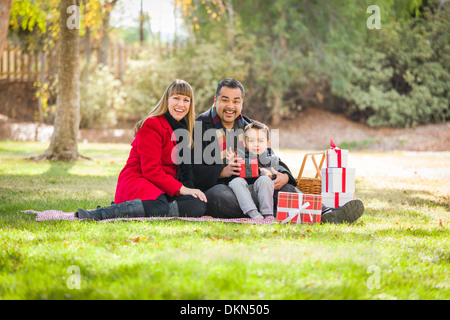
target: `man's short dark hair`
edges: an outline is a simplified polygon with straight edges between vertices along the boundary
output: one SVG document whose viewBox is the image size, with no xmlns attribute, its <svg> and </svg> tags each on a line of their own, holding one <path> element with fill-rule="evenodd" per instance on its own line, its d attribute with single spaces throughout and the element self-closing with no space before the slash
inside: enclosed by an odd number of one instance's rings
<svg viewBox="0 0 450 320">
<path fill-rule="evenodd" d="M 241 90 L 242 94 L 242 98 L 244 98 L 245 93 L 243 85 L 237 80 L 233 78 L 226 78 L 219 82 L 216 90 L 215 97 L 218 98 L 222 87 L 234 88 L 238 88 Z"/>
</svg>

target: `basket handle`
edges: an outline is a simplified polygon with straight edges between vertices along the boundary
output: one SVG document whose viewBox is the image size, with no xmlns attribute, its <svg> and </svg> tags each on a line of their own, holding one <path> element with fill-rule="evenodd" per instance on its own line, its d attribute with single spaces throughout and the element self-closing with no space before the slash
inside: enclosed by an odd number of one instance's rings
<svg viewBox="0 0 450 320">
<path fill-rule="evenodd" d="M 302 176 L 303 171 L 305 166 L 306 161 L 309 155 L 311 158 L 316 169 L 316 173 L 315 178 L 320 178 L 322 177 L 321 173 L 321 169 L 323 165 L 325 158 L 325 152 L 320 152 L 316 153 L 309 153 L 305 154 L 297 180 L 298 182 Z M 322 155 L 322 157 L 319 165 L 318 165 L 314 156 L 321 155 Z"/>
</svg>

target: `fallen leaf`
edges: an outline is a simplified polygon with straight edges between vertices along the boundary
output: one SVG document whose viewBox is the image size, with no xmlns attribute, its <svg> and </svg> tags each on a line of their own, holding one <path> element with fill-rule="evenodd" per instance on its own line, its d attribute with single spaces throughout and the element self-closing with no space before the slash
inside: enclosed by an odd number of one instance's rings
<svg viewBox="0 0 450 320">
<path fill-rule="evenodd" d="M 309 233 L 311 233 L 313 232 L 309 229 L 307 229 L 308 234 Z"/>
</svg>

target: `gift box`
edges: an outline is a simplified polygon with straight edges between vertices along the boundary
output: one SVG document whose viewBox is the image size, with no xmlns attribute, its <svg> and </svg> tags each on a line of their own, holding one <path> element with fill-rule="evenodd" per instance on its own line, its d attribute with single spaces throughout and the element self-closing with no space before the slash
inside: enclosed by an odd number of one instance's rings
<svg viewBox="0 0 450 320">
<path fill-rule="evenodd" d="M 333 142 L 334 141 L 330 140 L 330 146 L 331 148 L 326 151 L 326 159 L 327 167 L 333 167 L 337 168 L 348 167 L 348 150 L 338 148 Z"/>
<path fill-rule="evenodd" d="M 355 193 L 353 192 L 342 193 L 338 192 L 333 193 L 329 192 L 323 192 L 321 193 L 322 199 L 322 203 L 326 206 L 332 208 L 336 208 L 341 206 L 354 199 L 355 197 Z"/>
<path fill-rule="evenodd" d="M 244 159 L 238 159 L 238 162 L 241 166 L 239 173 L 239 177 L 245 178 L 249 178 L 258 177 L 259 175 L 258 163 L 258 159 L 254 158 L 246 158 Z"/>
<path fill-rule="evenodd" d="M 322 199 L 321 195 L 284 192 L 278 192 L 277 214 L 276 219 L 283 224 L 288 222 L 300 224 L 306 224 L 321 223 Z"/>
<path fill-rule="evenodd" d="M 355 168 L 321 168 L 322 180 L 322 192 L 330 193 L 334 193 L 338 192 L 347 193 L 355 192 Z"/>
</svg>

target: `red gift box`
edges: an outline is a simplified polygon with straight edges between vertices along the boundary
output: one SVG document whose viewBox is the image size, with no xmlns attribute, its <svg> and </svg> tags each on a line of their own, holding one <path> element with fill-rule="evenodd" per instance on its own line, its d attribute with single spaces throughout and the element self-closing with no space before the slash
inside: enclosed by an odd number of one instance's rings
<svg viewBox="0 0 450 320">
<path fill-rule="evenodd" d="M 239 159 L 238 162 L 241 166 L 239 173 L 239 177 L 246 178 L 260 177 L 259 176 L 258 163 L 258 159 L 254 158 L 247 158 L 243 159 Z"/>
<path fill-rule="evenodd" d="M 277 221 L 284 223 L 290 222 L 300 224 L 312 224 L 321 222 L 322 202 L 322 195 L 297 193 L 279 192 L 278 196 L 277 211 Z"/>
</svg>

